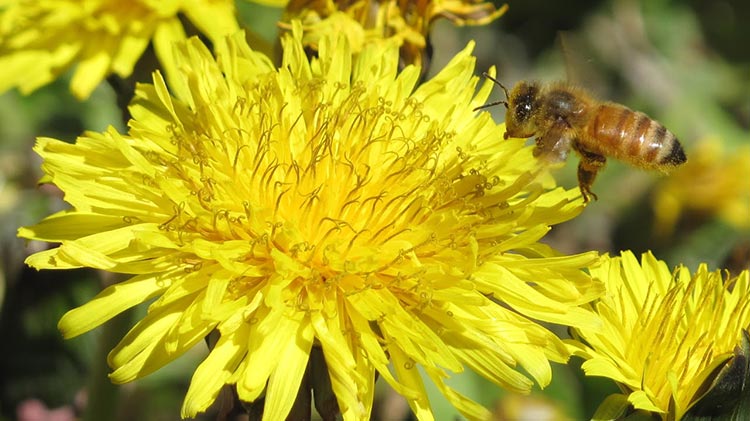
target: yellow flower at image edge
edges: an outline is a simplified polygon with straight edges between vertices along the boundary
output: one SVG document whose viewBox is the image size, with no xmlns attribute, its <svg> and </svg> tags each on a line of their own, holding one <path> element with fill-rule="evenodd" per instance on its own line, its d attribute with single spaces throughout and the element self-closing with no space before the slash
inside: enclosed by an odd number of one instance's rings
<svg viewBox="0 0 750 421">
<path fill-rule="evenodd" d="M 658 260 L 650 253 L 643 254 L 640 264 L 632 252 L 623 252 L 621 257 L 603 257 L 600 267 L 591 269 L 591 276 L 605 281 L 608 293 L 596 304 L 596 311 L 603 318 L 604 328 L 597 332 L 579 328 L 573 330 L 585 343 L 573 341 L 569 343 L 576 354 L 584 358 L 583 369 L 587 375 L 611 378 L 621 386 L 626 395 L 613 395 L 601 406 L 595 419 L 607 419 L 631 404 L 634 408 L 658 413 L 663 419 L 678 420 L 701 398 L 721 367 L 731 359 L 737 347 L 742 347 L 743 332 L 750 328 L 750 273 L 745 271 L 735 278 L 726 278 L 721 271 L 709 272 L 704 263 L 693 275 L 686 267 L 680 267 L 672 274 L 664 262 Z M 724 402 L 709 402 L 717 407 Z"/>
<path fill-rule="evenodd" d="M 0 12 L 0 93 L 17 86 L 23 93 L 29 93 L 54 80 L 71 67 L 76 66 L 71 82 L 71 92 L 80 99 L 87 99 L 96 86 L 110 74 L 126 77 L 131 74 L 136 63 L 151 42 L 162 65 L 168 69 L 173 69 L 172 42 L 186 39 L 185 31 L 178 15 L 182 15 L 210 39 L 215 41 L 240 29 L 235 17 L 234 1 L 228 0 L 188 0 L 166 1 L 131 0 L 7 0 Z"/>
<path fill-rule="evenodd" d="M 420 69 L 411 66 L 398 74 L 398 47 L 373 47 L 358 55 L 355 63 L 344 38 L 324 39 L 318 59 L 307 61 L 298 25 L 284 40 L 283 66 L 276 70 L 266 57 L 249 49 L 241 33 L 217 45 L 217 61 L 196 38 L 176 48 L 181 74 L 171 96 L 158 73 L 152 85 L 141 85 L 131 106 L 130 133 L 87 133 L 74 144 L 40 138 L 35 149 L 44 159 L 43 169 L 73 208 L 18 232 L 22 237 L 60 243 L 60 247 L 30 256 L 26 262 L 39 270 L 89 267 L 135 275 L 130 280 L 110 286 L 90 302 L 67 313 L 58 324 L 66 338 L 85 333 L 133 305 L 155 298 L 148 313 L 110 354 L 111 378 L 117 384 L 138 379 L 164 366 L 216 330 L 221 337 L 194 373 L 182 410 L 185 418 L 207 409 L 225 384 L 235 385 L 240 399 L 249 402 L 265 396 L 265 419 L 282 419 L 290 412 L 313 346 L 320 348 L 344 419 L 369 419 L 376 372 L 408 401 L 419 420 L 433 418 L 422 377 L 430 378 L 453 405 L 470 418 L 486 418 L 490 412 L 446 385 L 449 374 L 468 368 L 511 391 L 528 392 L 534 383 L 515 368 L 519 366 L 542 387 L 551 381 L 549 361 L 565 362 L 568 348 L 554 335 L 531 318 L 593 329 L 598 320 L 579 306 L 600 296 L 602 288 L 580 269 L 597 261 L 596 253 L 562 257 L 539 241 L 553 224 L 572 218 L 583 209 L 578 191 L 555 188 L 550 175 L 542 171 L 521 139 L 502 141 L 503 129 L 486 114 L 471 111 L 490 95 L 490 83 L 473 93 L 478 82 L 469 45 L 439 75 L 415 89 Z"/>
<path fill-rule="evenodd" d="M 746 231 L 750 229 L 750 163 L 750 145 L 746 145 L 730 150 L 720 139 L 708 138 L 694 146 L 694 157 L 668 177 L 660 180 L 653 193 L 652 206 L 656 220 L 654 226 L 658 233 L 671 235 L 681 218 L 691 214 L 715 216 L 737 229 Z"/>
<path fill-rule="evenodd" d="M 290 29 L 292 20 L 300 20 L 304 28 L 303 45 L 313 51 L 317 51 L 320 38 L 333 34 L 346 34 L 354 53 L 359 53 L 366 44 L 381 42 L 385 40 L 398 43 L 400 50 L 400 59 L 404 65 L 414 64 L 421 67 L 423 73 L 427 73 L 432 53 L 429 44 L 429 34 L 433 22 L 441 18 L 448 19 L 457 26 L 472 25 L 486 25 L 503 15 L 508 8 L 507 4 L 497 9 L 493 3 L 480 0 L 440 0 L 408 1 L 386 0 L 323 1 L 313 2 L 306 0 L 290 0 L 285 9 L 284 16 L 279 24 L 282 29 Z"/>
</svg>

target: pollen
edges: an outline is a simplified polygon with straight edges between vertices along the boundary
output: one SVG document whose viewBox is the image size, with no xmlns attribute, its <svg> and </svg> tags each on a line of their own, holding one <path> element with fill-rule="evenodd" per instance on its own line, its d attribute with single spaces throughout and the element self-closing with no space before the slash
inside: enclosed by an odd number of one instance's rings
<svg viewBox="0 0 750 421">
<path fill-rule="evenodd" d="M 233 257 L 240 264 L 251 264 L 261 256 L 268 259 L 274 249 L 314 275 L 306 284 L 347 279 L 337 283 L 345 294 L 349 285 L 355 291 L 368 287 L 399 284 L 405 295 L 409 288 L 415 291 L 408 300 L 422 303 L 432 294 L 423 269 L 399 269 L 417 262 L 426 262 L 448 249 L 454 252 L 467 245 L 475 226 L 491 215 L 484 209 L 484 218 L 474 202 L 494 186 L 482 173 L 481 165 L 472 164 L 471 154 L 456 146 L 449 162 L 441 154 L 457 136 L 422 112 L 423 104 L 414 98 L 399 104 L 383 96 L 368 96 L 364 81 L 349 84 L 315 78 L 295 85 L 291 91 L 301 102 L 282 102 L 265 95 L 275 90 L 272 80 L 258 85 L 259 97 L 237 97 L 230 108 L 233 114 L 202 113 L 215 121 L 202 121 L 190 128 L 171 125 L 171 144 L 175 145 L 174 156 L 165 164 L 172 177 L 181 180 L 186 194 L 174 209 L 174 215 L 161 225 L 163 230 L 175 232 L 182 241 L 197 232 L 216 241 L 246 240 L 252 246 L 250 253 Z M 443 231 L 434 213 L 447 211 L 468 221 L 450 232 Z M 212 130 L 222 120 L 235 127 L 219 132 Z"/>
</svg>

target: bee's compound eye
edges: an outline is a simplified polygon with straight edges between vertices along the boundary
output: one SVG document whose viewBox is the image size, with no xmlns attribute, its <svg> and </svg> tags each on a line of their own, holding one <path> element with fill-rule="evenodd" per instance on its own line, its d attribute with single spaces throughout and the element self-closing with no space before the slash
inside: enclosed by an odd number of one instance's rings
<svg viewBox="0 0 750 421">
<path fill-rule="evenodd" d="M 516 105 L 514 111 L 516 120 L 519 122 L 523 122 L 527 120 L 532 113 L 538 92 L 538 88 L 533 85 L 524 85 L 517 94 L 515 103 Z"/>
<path fill-rule="evenodd" d="M 529 118 L 528 117 L 532 111 L 532 107 L 530 103 L 522 103 L 524 104 L 519 104 L 519 105 L 516 110 L 516 118 L 520 121 L 524 121 Z"/>
<path fill-rule="evenodd" d="M 523 97 L 518 99 L 519 101 L 515 109 L 516 119 L 520 122 L 526 121 L 529 117 L 532 111 L 532 105 L 531 98 Z"/>
</svg>

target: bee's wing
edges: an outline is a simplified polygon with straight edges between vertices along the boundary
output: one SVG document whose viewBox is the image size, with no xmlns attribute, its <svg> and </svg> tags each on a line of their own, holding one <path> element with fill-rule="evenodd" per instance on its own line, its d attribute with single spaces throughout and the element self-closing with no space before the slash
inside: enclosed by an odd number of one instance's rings
<svg viewBox="0 0 750 421">
<path fill-rule="evenodd" d="M 598 69 L 601 64 L 596 62 L 592 57 L 592 47 L 588 45 L 581 37 L 566 31 L 558 31 L 557 36 L 557 43 L 565 66 L 566 80 L 570 85 L 582 87 L 600 97 L 606 97 L 607 91 L 606 82 Z"/>
<path fill-rule="evenodd" d="M 537 136 L 535 140 L 536 146 L 533 152 L 534 156 L 544 160 L 549 164 L 553 164 L 565 161 L 572 144 L 574 133 L 568 124 L 562 120 L 558 120 L 543 134 Z"/>
</svg>

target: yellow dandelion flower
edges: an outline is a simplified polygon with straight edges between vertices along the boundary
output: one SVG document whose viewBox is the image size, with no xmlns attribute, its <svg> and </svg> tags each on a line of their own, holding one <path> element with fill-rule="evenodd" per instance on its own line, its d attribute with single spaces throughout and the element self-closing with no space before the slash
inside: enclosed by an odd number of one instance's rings
<svg viewBox="0 0 750 421">
<path fill-rule="evenodd" d="M 623 252 L 621 257 L 603 257 L 601 266 L 591 269 L 591 275 L 605 282 L 607 293 L 596 305 L 596 310 L 603 320 L 604 328 L 598 332 L 580 328 L 574 329 L 584 343 L 570 342 L 577 354 L 586 359 L 582 367 L 587 375 L 608 377 L 617 382 L 624 391 L 624 395 L 612 395 L 599 410 L 612 414 L 624 409 L 629 404 L 636 408 L 656 413 L 666 420 L 679 420 L 702 396 L 720 368 L 730 360 L 736 347 L 741 345 L 744 331 L 750 327 L 750 274 L 746 270 L 734 279 L 725 279 L 720 271 L 709 272 L 704 263 L 692 276 L 686 267 L 678 267 L 673 274 L 664 262 L 656 259 L 650 252 L 642 255 L 640 265 L 632 252 Z"/>
<path fill-rule="evenodd" d="M 172 49 L 172 42 L 186 39 L 185 30 L 177 14 L 181 15 L 213 41 L 239 30 L 235 16 L 234 1 L 228 0 L 7 0 L 2 2 L 0 21 L 0 93 L 17 86 L 25 95 L 52 81 L 63 72 L 76 65 L 71 82 L 71 91 L 79 99 L 87 98 L 98 84 L 112 73 L 124 78 L 132 74 L 135 64 L 151 42 L 155 51 L 164 68 L 174 68 Z"/>
<path fill-rule="evenodd" d="M 739 229 L 750 229 L 750 164 L 750 147 L 741 147 L 732 152 L 726 151 L 722 142 L 716 139 L 709 139 L 697 145 L 690 161 L 659 183 L 654 194 L 653 206 L 656 220 L 655 227 L 664 235 L 671 234 L 681 215 L 687 212 L 716 216 Z"/>
<path fill-rule="evenodd" d="M 414 64 L 420 66 L 426 72 L 430 58 L 428 38 L 431 24 L 438 18 L 447 18 L 458 26 L 471 25 L 485 25 L 500 17 L 507 9 L 507 5 L 498 9 L 492 3 L 479 0 L 427 0 L 419 1 L 391 0 L 325 1 L 291 0 L 288 4 L 281 24 L 282 28 L 291 29 L 291 20 L 301 20 L 305 31 L 303 42 L 308 49 L 317 51 L 321 38 L 341 33 L 346 34 L 354 51 L 359 53 L 367 43 L 389 40 L 396 42 L 400 46 L 402 65 Z"/>
<path fill-rule="evenodd" d="M 131 107 L 132 119 L 128 136 L 113 131 L 84 134 L 74 145 L 42 137 L 36 146 L 48 179 L 63 191 L 72 208 L 18 232 L 22 237 L 60 243 L 57 248 L 30 256 L 26 262 L 37 269 L 89 267 L 135 275 L 130 280 L 110 286 L 88 303 L 67 313 L 58 324 L 66 339 L 91 330 L 129 307 L 153 299 L 148 313 L 110 354 L 111 379 L 118 384 L 145 376 L 173 360 L 214 331 L 221 333 L 217 343 L 194 373 L 181 415 L 189 417 L 208 408 L 224 384 L 234 385 L 241 400 L 249 402 L 265 396 L 265 419 L 283 419 L 291 409 L 313 347 L 320 348 L 344 419 L 369 419 L 376 372 L 408 400 L 418 419 L 433 418 L 421 375 L 432 380 L 455 406 L 470 418 L 486 418 L 488 411 L 446 385 L 448 374 L 469 368 L 511 391 L 528 392 L 534 382 L 515 369 L 519 366 L 542 387 L 551 380 L 549 361 L 565 361 L 569 354 L 562 341 L 532 319 L 592 327 L 599 321 L 580 305 L 596 298 L 603 288 L 580 269 L 597 260 L 596 253 L 562 257 L 539 241 L 553 224 L 575 217 L 583 208 L 578 191 L 555 188 L 552 178 L 541 170 L 522 140 L 502 141 L 503 127 L 495 124 L 489 114 L 471 111 L 485 101 L 493 87 L 485 83 L 477 94 L 471 44 L 436 77 L 415 89 L 420 69 L 411 66 L 399 74 L 397 48 L 371 47 L 354 58 L 344 38 L 322 39 L 319 59 L 307 60 L 299 26 L 284 41 L 283 66 L 277 70 L 265 56 L 250 49 L 241 33 L 217 45 L 217 60 L 196 38 L 177 47 L 181 83 L 171 86 L 173 95 L 157 72 L 152 85 L 140 85 Z"/>
</svg>

